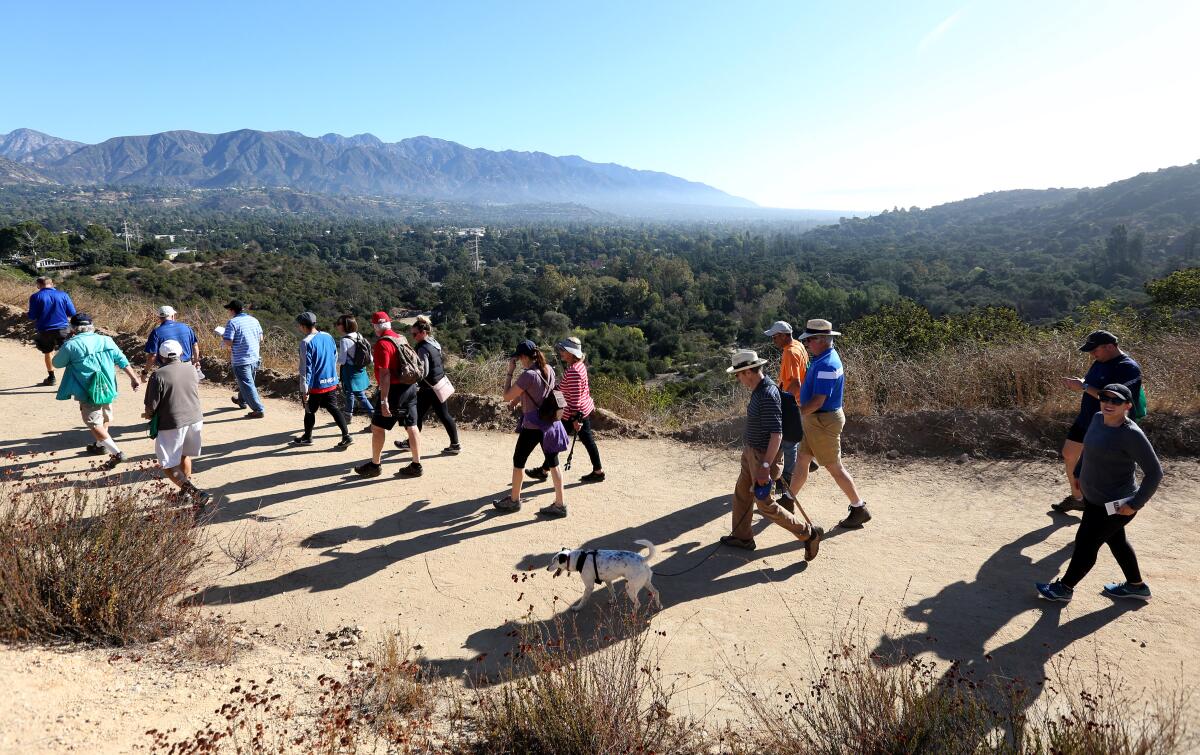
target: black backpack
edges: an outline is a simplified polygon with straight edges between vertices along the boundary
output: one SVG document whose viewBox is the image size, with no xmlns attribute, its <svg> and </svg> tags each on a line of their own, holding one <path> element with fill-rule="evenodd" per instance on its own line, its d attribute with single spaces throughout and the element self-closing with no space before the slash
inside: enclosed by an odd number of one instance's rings
<svg viewBox="0 0 1200 755">
<path fill-rule="evenodd" d="M 356 338 L 352 338 L 352 346 L 348 353 L 347 364 L 356 370 L 365 368 L 373 363 L 373 357 L 372 350 L 369 344 L 361 336 Z"/>
</svg>

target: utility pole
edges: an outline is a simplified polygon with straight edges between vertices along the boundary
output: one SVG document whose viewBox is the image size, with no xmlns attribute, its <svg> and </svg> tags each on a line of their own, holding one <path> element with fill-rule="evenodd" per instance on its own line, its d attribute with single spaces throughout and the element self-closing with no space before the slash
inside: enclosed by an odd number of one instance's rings
<svg viewBox="0 0 1200 755">
<path fill-rule="evenodd" d="M 130 253 L 130 248 L 129 239 L 130 237 L 128 224 L 127 220 L 123 220 L 123 234 L 125 242 L 125 250 L 127 254 Z"/>
<path fill-rule="evenodd" d="M 479 237 L 474 235 L 474 248 L 475 268 L 475 272 L 478 273 L 481 271 L 481 264 L 479 252 Z"/>
</svg>

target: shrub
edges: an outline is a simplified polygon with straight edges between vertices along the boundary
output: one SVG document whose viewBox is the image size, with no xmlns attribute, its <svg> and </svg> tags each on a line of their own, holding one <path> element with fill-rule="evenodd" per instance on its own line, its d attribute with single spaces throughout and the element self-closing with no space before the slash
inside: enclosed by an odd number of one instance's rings
<svg viewBox="0 0 1200 755">
<path fill-rule="evenodd" d="M 190 510 L 170 509 L 160 486 L 149 484 L 96 491 L 94 500 L 81 488 L 17 490 L 10 483 L 0 488 L 0 638 L 10 641 L 68 639 L 120 644 L 160 637 L 172 629 L 178 616 L 175 599 L 190 587 L 191 575 L 204 559 Z"/>
</svg>

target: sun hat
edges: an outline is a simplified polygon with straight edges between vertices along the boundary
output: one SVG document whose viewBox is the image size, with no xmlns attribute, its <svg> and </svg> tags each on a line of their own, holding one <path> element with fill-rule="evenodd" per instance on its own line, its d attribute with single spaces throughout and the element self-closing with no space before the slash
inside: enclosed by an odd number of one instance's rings
<svg viewBox="0 0 1200 755">
<path fill-rule="evenodd" d="M 727 368 L 727 373 L 732 374 L 742 371 L 759 367 L 766 364 L 767 360 L 759 357 L 755 351 L 746 349 L 734 351 L 731 361 L 731 367 Z"/>
<path fill-rule="evenodd" d="M 780 334 L 786 334 L 791 335 L 793 330 L 789 323 L 785 321 L 775 321 L 768 330 L 764 331 L 764 335 L 769 336 L 774 336 Z"/>
<path fill-rule="evenodd" d="M 390 325 L 391 321 L 390 315 L 385 311 L 378 311 L 371 316 L 371 323 L 374 325 Z"/>
<path fill-rule="evenodd" d="M 538 350 L 536 344 L 531 340 L 526 339 L 519 342 L 514 352 L 511 356 L 514 358 L 520 356 L 534 357 Z"/>
<path fill-rule="evenodd" d="M 169 305 L 164 305 L 159 307 L 158 312 L 158 316 L 161 318 L 165 318 L 174 317 L 177 313 L 173 307 Z"/>
<path fill-rule="evenodd" d="M 582 345 L 580 339 L 572 336 L 564 339 L 556 344 L 557 349 L 568 353 L 580 360 L 584 359 L 584 353 L 582 349 Z"/>
<path fill-rule="evenodd" d="M 84 313 L 78 312 L 70 318 L 69 324 L 74 327 L 87 326 L 94 324 L 91 316 Z"/>
<path fill-rule="evenodd" d="M 164 359 L 173 358 L 178 358 L 182 353 L 183 348 L 180 342 L 172 339 L 168 339 L 159 346 L 158 355 Z"/>
<path fill-rule="evenodd" d="M 304 311 L 295 318 L 296 323 L 308 327 L 316 327 L 317 319 L 315 314 L 309 311 Z"/>
<path fill-rule="evenodd" d="M 830 321 L 822 319 L 809 319 L 806 324 L 805 329 L 797 339 L 802 341 L 812 337 L 823 336 L 839 336 L 843 334 L 834 330 Z"/>
<path fill-rule="evenodd" d="M 1126 403 L 1132 403 L 1133 397 L 1131 389 L 1124 384 L 1114 383 L 1105 386 L 1100 392 L 1102 394 L 1106 393 L 1113 394 L 1119 397 Z"/>
<path fill-rule="evenodd" d="M 1092 351 L 1099 346 L 1118 343 L 1117 337 L 1109 331 L 1101 330 L 1090 332 L 1084 343 L 1080 346 L 1079 351 L 1087 353 Z"/>
</svg>

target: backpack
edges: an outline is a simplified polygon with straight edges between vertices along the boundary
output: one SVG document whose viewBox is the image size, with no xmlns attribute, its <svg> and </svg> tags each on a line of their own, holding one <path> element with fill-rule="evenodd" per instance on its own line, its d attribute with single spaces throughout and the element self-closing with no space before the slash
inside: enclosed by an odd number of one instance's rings
<svg viewBox="0 0 1200 755">
<path fill-rule="evenodd" d="M 548 393 L 539 404 L 538 409 L 538 416 L 541 421 L 547 423 L 560 422 L 563 418 L 566 407 L 565 395 L 556 387 L 550 389 Z"/>
<path fill-rule="evenodd" d="M 397 351 L 396 362 L 392 369 L 392 375 L 397 378 L 397 382 L 404 385 L 413 385 L 425 378 L 427 373 L 427 367 L 425 362 L 419 358 L 415 351 L 404 339 L 392 336 L 384 336 L 385 340 L 392 342 Z"/>
<path fill-rule="evenodd" d="M 347 364 L 357 371 L 370 366 L 373 362 L 372 350 L 363 338 L 360 336 L 349 339 L 352 341 L 352 346 L 347 355 Z"/>
</svg>

